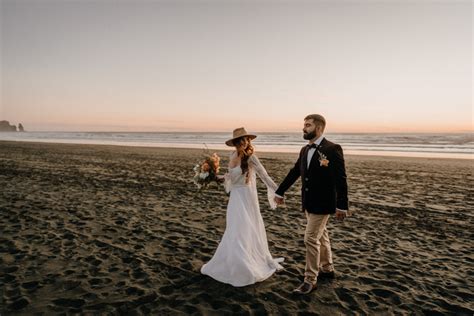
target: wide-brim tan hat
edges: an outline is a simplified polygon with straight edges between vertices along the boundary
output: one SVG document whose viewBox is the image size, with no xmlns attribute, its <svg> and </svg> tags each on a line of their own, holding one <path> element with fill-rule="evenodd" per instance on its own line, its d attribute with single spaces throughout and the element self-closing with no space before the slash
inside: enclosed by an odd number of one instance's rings
<svg viewBox="0 0 474 316">
<path fill-rule="evenodd" d="M 233 131 L 233 137 L 225 142 L 226 145 L 230 146 L 234 146 L 233 142 L 234 140 L 245 136 L 251 138 L 249 139 L 254 139 L 258 136 L 251 134 L 247 133 L 247 132 L 244 127 L 240 127 L 242 128 L 238 128 Z"/>
</svg>

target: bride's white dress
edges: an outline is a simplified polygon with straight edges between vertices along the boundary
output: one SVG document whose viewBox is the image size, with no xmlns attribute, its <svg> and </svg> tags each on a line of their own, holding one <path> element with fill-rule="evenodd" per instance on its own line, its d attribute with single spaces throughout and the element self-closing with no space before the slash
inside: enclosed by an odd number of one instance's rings
<svg viewBox="0 0 474 316">
<path fill-rule="evenodd" d="M 218 281 L 238 287 L 249 285 L 265 280 L 277 270 L 284 269 L 278 262 L 282 262 L 283 258 L 273 259 L 269 251 L 264 223 L 260 211 L 256 186 L 256 174 L 267 185 L 268 199 L 272 209 L 277 208 L 273 198 L 277 186 L 269 176 L 257 157 L 253 154 L 249 159 L 249 182 L 245 184 L 245 176 L 242 172 L 241 167 L 229 168 L 229 172 L 225 176 L 225 188 L 230 194 L 227 210 L 226 227 L 224 234 L 212 259 L 201 267 L 201 273 L 209 276 Z M 230 157 L 237 154 L 233 152 Z"/>
</svg>

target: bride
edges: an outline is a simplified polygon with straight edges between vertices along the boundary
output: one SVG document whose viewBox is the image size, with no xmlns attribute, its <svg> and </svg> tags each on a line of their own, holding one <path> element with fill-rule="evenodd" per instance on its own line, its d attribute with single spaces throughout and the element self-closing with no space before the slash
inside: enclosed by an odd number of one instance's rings
<svg viewBox="0 0 474 316">
<path fill-rule="evenodd" d="M 228 173 L 224 175 L 224 183 L 226 191 L 230 193 L 227 209 L 226 228 L 221 240 L 211 260 L 202 266 L 201 273 L 209 276 L 220 282 L 227 283 L 237 287 L 253 284 L 265 280 L 276 271 L 284 268 L 278 263 L 283 261 L 283 258 L 273 259 L 269 251 L 264 223 L 260 211 L 256 186 L 256 174 L 260 177 L 267 187 L 269 204 L 273 210 L 277 207 L 274 201 L 274 192 L 278 187 L 269 176 L 257 157 L 253 153 L 254 149 L 250 141 L 257 137 L 247 133 L 243 127 L 233 130 L 233 138 L 225 142 L 229 146 L 235 146 L 236 150 L 231 153 Z"/>
</svg>

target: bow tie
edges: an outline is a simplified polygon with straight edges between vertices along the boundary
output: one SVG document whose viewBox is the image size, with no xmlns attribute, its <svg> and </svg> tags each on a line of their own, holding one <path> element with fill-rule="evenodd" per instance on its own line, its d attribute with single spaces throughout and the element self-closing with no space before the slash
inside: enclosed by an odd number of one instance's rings
<svg viewBox="0 0 474 316">
<path fill-rule="evenodd" d="M 320 146 L 318 145 L 317 145 L 313 143 L 314 144 L 308 145 L 310 144 L 307 145 L 308 149 L 315 148 L 316 149 Z"/>
</svg>

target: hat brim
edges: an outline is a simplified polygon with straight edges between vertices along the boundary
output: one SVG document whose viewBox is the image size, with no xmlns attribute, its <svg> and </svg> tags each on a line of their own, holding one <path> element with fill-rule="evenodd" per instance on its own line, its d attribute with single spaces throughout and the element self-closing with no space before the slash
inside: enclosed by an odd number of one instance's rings
<svg viewBox="0 0 474 316">
<path fill-rule="evenodd" d="M 254 139 L 258 136 L 251 134 L 247 134 L 245 135 L 241 135 L 241 136 L 230 139 L 225 142 L 226 145 L 232 147 L 234 146 L 233 141 L 236 139 L 244 137 L 248 137 L 253 140 Z"/>
</svg>

